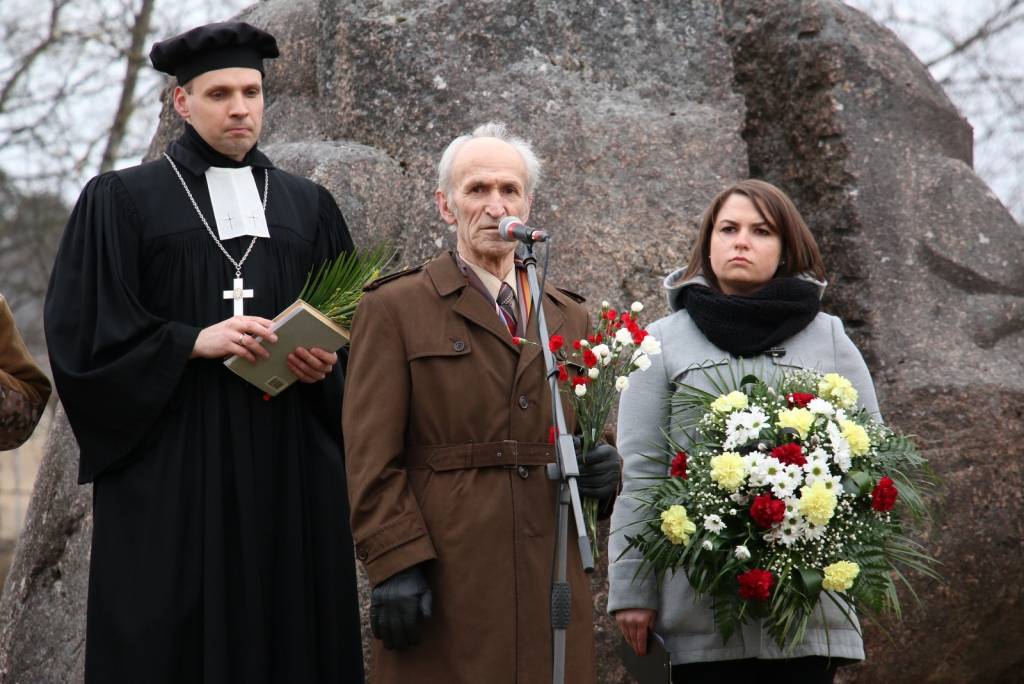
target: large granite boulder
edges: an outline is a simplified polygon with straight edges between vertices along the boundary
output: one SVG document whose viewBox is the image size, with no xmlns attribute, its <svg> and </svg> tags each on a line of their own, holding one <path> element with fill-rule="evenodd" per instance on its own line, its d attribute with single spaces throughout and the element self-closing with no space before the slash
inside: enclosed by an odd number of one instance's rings
<svg viewBox="0 0 1024 684">
<path fill-rule="evenodd" d="M 920 606 L 905 591 L 906 619 L 865 628 L 869 661 L 842 671 L 843 681 L 1010 682 L 1024 659 L 1015 645 L 1024 635 L 1020 585 L 1024 379 L 1021 228 L 971 171 L 972 131 L 913 55 L 892 34 L 834 0 L 730 0 L 688 3 L 584 2 L 519 2 L 268 0 L 248 10 L 243 17 L 276 33 L 284 53 L 268 70 L 265 148 L 282 167 L 309 176 L 333 190 L 361 245 L 388 238 L 400 246 L 405 264 L 424 260 L 455 240 L 432 206 L 436 162 L 447 140 L 487 119 L 503 119 L 534 142 L 546 165 L 531 222 L 552 231 L 552 276 L 592 299 L 645 300 L 651 318 L 666 312 L 658 287 L 662 274 L 686 261 L 700 211 L 715 192 L 732 180 L 751 175 L 774 181 L 794 196 L 821 244 L 832 282 L 826 306 L 841 316 L 869 362 L 887 420 L 917 435 L 945 484 L 933 502 L 936 518 L 922 539 L 943 561 L 943 584 L 910 575 Z M 74 449 L 56 441 L 1 606 L 0 671 L 15 681 L 64 681 L 80 659 L 87 525 L 70 493 L 74 467 Z M 616 654 L 617 630 L 604 613 L 603 566 L 594 582 L 602 682 L 629 682 Z M 150 153 L 152 157 L 180 128 L 167 108 Z M 39 578 L 61 561 L 63 593 Z M 28 670 L 21 663 L 42 663 L 47 669 Z"/>
</svg>

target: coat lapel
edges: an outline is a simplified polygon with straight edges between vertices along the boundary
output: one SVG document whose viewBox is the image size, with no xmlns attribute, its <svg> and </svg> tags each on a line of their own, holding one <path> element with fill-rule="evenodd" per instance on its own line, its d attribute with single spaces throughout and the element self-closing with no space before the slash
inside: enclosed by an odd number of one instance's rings
<svg viewBox="0 0 1024 684">
<path fill-rule="evenodd" d="M 460 290 L 460 294 L 452 307 L 452 311 L 494 335 L 511 350 L 519 352 L 519 348 L 514 344 L 507 328 L 498 316 L 496 311 L 482 294 L 468 284 L 465 277 L 459 269 L 451 254 L 447 253 L 429 263 L 426 269 L 440 295 L 446 297 Z"/>
</svg>

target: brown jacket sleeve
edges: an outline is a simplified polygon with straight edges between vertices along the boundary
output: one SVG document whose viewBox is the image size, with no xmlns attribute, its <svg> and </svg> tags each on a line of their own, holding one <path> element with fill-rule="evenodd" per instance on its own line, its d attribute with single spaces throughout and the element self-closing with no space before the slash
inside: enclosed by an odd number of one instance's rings
<svg viewBox="0 0 1024 684">
<path fill-rule="evenodd" d="M 0 294 L 0 451 L 17 448 L 30 436 L 41 416 L 51 392 L 50 382 L 35 363 L 16 328 L 12 313 L 5 299 Z"/>
<path fill-rule="evenodd" d="M 351 526 L 356 545 L 356 555 L 363 563 L 371 584 L 375 585 L 402 570 L 437 556 L 416 499 L 409 488 L 404 462 L 405 435 L 410 391 L 410 375 L 401 329 L 381 290 L 367 292 L 354 317 L 347 372 L 343 411 L 343 430 L 346 448 L 346 465 L 351 511 Z"/>
</svg>

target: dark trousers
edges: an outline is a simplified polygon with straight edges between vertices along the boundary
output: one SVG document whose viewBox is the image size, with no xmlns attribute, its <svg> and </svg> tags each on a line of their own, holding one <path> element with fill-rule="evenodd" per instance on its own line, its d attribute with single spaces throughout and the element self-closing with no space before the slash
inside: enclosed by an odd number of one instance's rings
<svg viewBox="0 0 1024 684">
<path fill-rule="evenodd" d="M 763 682 L 778 682 L 782 684 L 832 684 L 838 663 L 834 659 L 830 661 L 823 657 L 803 657 L 790 659 L 770 660 L 749 659 L 692 663 L 672 666 L 672 684 L 759 684 Z"/>
</svg>

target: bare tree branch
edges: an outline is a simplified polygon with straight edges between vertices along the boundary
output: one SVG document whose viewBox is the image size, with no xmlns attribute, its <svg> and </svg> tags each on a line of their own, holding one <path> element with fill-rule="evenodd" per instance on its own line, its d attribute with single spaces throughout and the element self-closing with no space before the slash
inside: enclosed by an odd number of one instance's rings
<svg viewBox="0 0 1024 684">
<path fill-rule="evenodd" d="M 125 135 L 128 122 L 134 111 L 134 96 L 137 85 L 139 71 L 144 62 L 144 50 L 155 0 L 142 0 L 140 10 L 135 16 L 125 75 L 120 100 L 114 117 L 100 165 L 100 173 L 112 169 Z"/>
</svg>

